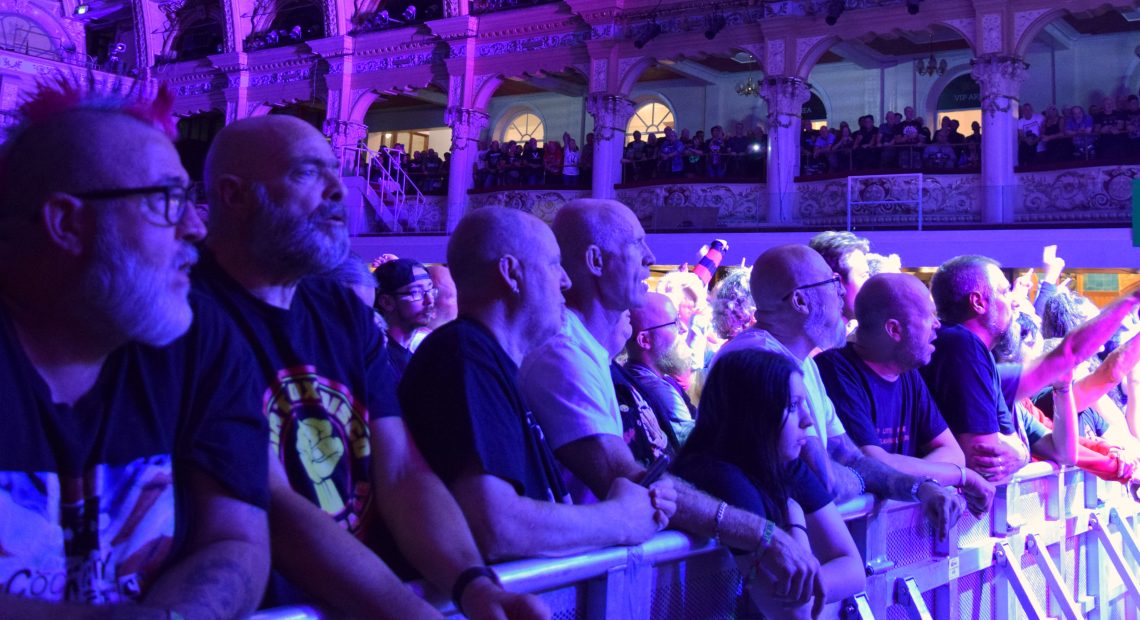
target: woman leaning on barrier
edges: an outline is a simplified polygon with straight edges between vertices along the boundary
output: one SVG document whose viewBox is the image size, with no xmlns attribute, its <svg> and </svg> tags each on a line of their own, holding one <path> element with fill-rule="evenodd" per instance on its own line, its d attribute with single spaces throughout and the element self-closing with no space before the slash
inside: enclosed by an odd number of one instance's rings
<svg viewBox="0 0 1140 620">
<path fill-rule="evenodd" d="M 801 371 L 789 358 L 762 350 L 742 350 L 727 354 L 714 365 L 702 394 L 696 426 L 682 450 L 675 467 L 676 474 L 733 506 L 757 513 L 787 531 L 799 543 L 811 550 L 820 563 L 823 594 L 795 610 L 785 604 L 792 597 L 787 583 L 778 583 L 770 577 L 754 551 L 738 557 L 751 601 L 767 618 L 808 617 L 825 604 L 837 602 L 862 590 L 866 582 L 858 550 L 826 488 L 798 457 L 811 423 Z M 763 537 L 770 540 L 770 530 Z"/>
</svg>

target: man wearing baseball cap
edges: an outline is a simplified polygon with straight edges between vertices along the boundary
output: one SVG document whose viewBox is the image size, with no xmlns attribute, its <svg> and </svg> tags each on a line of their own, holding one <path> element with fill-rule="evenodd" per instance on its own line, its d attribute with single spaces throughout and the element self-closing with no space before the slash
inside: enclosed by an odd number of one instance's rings
<svg viewBox="0 0 1140 620">
<path fill-rule="evenodd" d="M 435 316 L 435 303 L 438 292 L 425 267 L 414 259 L 401 258 L 381 264 L 374 273 L 378 285 L 375 305 L 388 324 L 388 350 L 397 374 L 402 376 L 414 349 L 412 345 L 414 333 L 418 328 L 426 328 Z"/>
</svg>

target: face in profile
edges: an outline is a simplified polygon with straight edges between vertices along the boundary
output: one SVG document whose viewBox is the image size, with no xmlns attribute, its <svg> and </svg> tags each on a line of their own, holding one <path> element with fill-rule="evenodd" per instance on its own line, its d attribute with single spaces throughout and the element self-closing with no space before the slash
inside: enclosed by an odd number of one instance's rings
<svg viewBox="0 0 1140 620">
<path fill-rule="evenodd" d="M 779 440 L 779 457 L 786 462 L 798 458 L 807 439 L 806 430 L 812 426 L 812 421 L 808 407 L 806 391 L 801 373 L 795 372 L 790 375 L 789 382 L 789 405 L 785 412 Z"/>
<path fill-rule="evenodd" d="M 570 288 L 570 281 L 562 266 L 560 250 L 554 235 L 548 227 L 540 222 L 530 223 L 531 236 L 533 240 L 531 255 L 521 260 L 524 276 L 524 285 L 520 290 L 525 312 L 528 316 L 531 325 L 529 334 L 535 342 L 540 342 L 557 333 L 561 326 L 565 305 L 564 291 Z"/>
</svg>

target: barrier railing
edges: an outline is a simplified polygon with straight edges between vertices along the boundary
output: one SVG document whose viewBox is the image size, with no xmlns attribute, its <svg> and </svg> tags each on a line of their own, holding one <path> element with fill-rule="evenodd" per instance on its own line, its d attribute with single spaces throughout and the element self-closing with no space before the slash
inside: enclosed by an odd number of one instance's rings
<svg viewBox="0 0 1140 620">
<path fill-rule="evenodd" d="M 992 511 L 978 519 L 966 513 L 944 541 L 935 538 L 916 503 L 878 502 L 865 495 L 839 506 L 863 557 L 867 576 L 866 591 L 824 612 L 832 617 L 884 618 L 1135 618 L 1140 607 L 1140 585 L 1136 580 L 1140 550 L 1135 534 L 1140 507 L 1121 484 L 1104 482 L 1083 471 L 1037 462 L 1021 470 L 1009 484 L 999 487 Z M 653 619 L 734 618 L 742 580 L 732 554 L 725 548 L 675 532 L 663 532 L 640 546 L 603 549 L 567 558 L 527 559 L 495 566 L 507 589 L 536 593 L 551 607 L 555 618 Z M 258 612 L 256 620 L 311 620 L 336 617 L 311 608 L 283 608 Z M 458 615 L 446 596 L 413 583 L 413 587 L 447 616 Z"/>
</svg>

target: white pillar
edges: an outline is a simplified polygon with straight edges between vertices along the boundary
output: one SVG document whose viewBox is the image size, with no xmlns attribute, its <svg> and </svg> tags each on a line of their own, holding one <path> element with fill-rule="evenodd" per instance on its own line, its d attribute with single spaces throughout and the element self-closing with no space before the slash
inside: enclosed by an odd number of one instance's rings
<svg viewBox="0 0 1140 620">
<path fill-rule="evenodd" d="M 810 98 L 810 88 L 803 79 L 795 76 L 768 76 L 763 79 L 760 86 L 760 95 L 767 103 L 768 132 L 769 150 L 767 156 L 767 185 L 769 197 L 769 222 L 791 222 L 795 220 L 796 192 L 794 180 L 799 168 L 799 155 L 802 105 Z"/>
<path fill-rule="evenodd" d="M 982 114 L 981 173 L 983 220 L 988 223 L 1008 223 L 1013 221 L 1013 207 L 1016 194 L 1016 182 L 1013 172 L 1017 159 L 1017 129 L 1015 117 L 1019 103 L 1020 84 L 1026 79 L 1028 66 L 1020 57 L 997 54 L 989 54 L 973 59 L 972 76 L 980 85 Z"/>
<path fill-rule="evenodd" d="M 615 197 L 614 185 L 621 181 L 621 160 L 624 147 L 625 127 L 634 110 L 634 103 L 623 97 L 601 93 L 588 95 L 586 102 L 587 111 L 593 116 L 595 137 L 592 188 L 592 197 L 611 199 Z"/>
<path fill-rule="evenodd" d="M 451 234 L 465 213 L 468 203 L 468 192 L 473 186 L 473 168 L 476 161 L 479 140 L 481 132 L 488 124 L 489 118 L 486 113 L 473 109 L 458 107 L 450 107 L 446 110 L 445 121 L 452 129 L 452 155 L 449 169 L 447 203 L 446 231 Z"/>
</svg>

